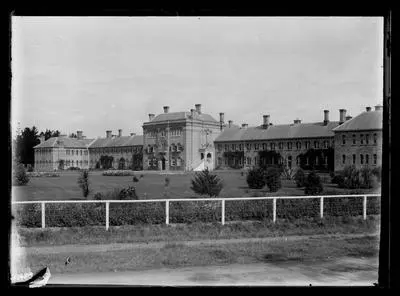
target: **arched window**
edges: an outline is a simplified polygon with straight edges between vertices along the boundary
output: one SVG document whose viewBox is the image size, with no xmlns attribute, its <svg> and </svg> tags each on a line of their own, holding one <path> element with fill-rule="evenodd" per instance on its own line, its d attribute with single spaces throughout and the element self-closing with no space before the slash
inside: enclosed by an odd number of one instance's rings
<svg viewBox="0 0 400 296">
<path fill-rule="evenodd" d="M 345 145 L 346 143 L 346 136 L 344 135 L 342 135 L 342 145 Z"/>
</svg>

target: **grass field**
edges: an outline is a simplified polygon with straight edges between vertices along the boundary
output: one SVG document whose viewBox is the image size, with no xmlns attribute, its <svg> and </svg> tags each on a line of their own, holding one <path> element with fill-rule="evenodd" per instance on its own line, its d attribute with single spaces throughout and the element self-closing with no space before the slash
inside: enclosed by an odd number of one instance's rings
<svg viewBox="0 0 400 296">
<path fill-rule="evenodd" d="M 170 182 L 168 187 L 165 187 L 165 180 L 166 176 L 155 172 L 139 172 L 136 174 L 140 182 L 133 183 L 133 176 L 104 176 L 98 171 L 90 172 L 90 184 L 91 192 L 88 198 L 91 199 L 96 192 L 104 192 L 109 191 L 115 188 L 121 188 L 129 186 L 135 186 L 137 194 L 140 199 L 175 198 L 189 198 L 198 196 L 190 189 L 193 173 L 179 174 L 174 174 L 168 175 Z M 70 172 L 61 172 L 61 177 L 41 177 L 31 178 L 29 183 L 25 186 L 12 187 L 12 197 L 14 201 L 33 200 L 77 200 L 84 199 L 77 183 L 79 172 Z M 219 197 L 277 196 L 290 195 L 304 195 L 303 189 L 297 188 L 295 182 L 290 180 L 282 180 L 282 187 L 278 192 L 270 193 L 266 187 L 260 190 L 254 189 L 249 189 L 246 180 L 246 173 L 242 176 L 240 171 L 221 171 L 216 172 L 224 183 L 224 187 Z M 337 185 L 326 182 L 324 185 L 324 189 L 327 194 L 352 194 L 351 190 L 337 188 Z M 367 190 L 368 193 L 375 193 L 377 190 Z M 138 177 L 143 174 L 142 178 Z"/>
</svg>

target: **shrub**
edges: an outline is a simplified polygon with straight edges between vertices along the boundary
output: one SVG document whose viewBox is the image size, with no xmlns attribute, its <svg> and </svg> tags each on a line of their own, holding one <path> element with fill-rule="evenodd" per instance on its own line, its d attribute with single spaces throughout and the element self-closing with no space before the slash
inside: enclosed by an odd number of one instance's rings
<svg viewBox="0 0 400 296">
<path fill-rule="evenodd" d="M 141 173 L 140 178 L 143 178 L 145 176 L 142 174 Z"/>
<path fill-rule="evenodd" d="M 139 182 L 139 180 L 135 175 L 133 178 L 133 182 Z"/>
<path fill-rule="evenodd" d="M 135 175 L 133 171 L 125 170 L 118 170 L 110 169 L 108 170 L 103 172 L 102 175 L 105 176 L 133 176 Z"/>
<path fill-rule="evenodd" d="M 305 186 L 306 176 L 304 172 L 300 167 L 296 172 L 294 176 L 294 177 L 297 187 L 303 187 Z"/>
<path fill-rule="evenodd" d="M 167 177 L 165 179 L 165 187 L 168 187 L 170 183 L 170 179 L 171 178 Z"/>
<path fill-rule="evenodd" d="M 249 188 L 254 189 L 262 189 L 266 184 L 265 176 L 265 172 L 263 169 L 259 168 L 253 168 L 248 171 L 246 179 Z"/>
<path fill-rule="evenodd" d="M 69 167 L 68 170 L 80 170 L 80 168 L 78 167 Z"/>
<path fill-rule="evenodd" d="M 310 172 L 307 177 L 304 191 L 306 195 L 314 195 L 319 194 L 323 191 L 323 187 L 319 176 L 314 172 Z"/>
<path fill-rule="evenodd" d="M 282 177 L 287 180 L 292 180 L 294 176 L 294 170 L 290 168 L 286 167 L 285 167 L 283 168 L 282 169 Z"/>
<path fill-rule="evenodd" d="M 26 172 L 25 167 L 24 168 L 23 164 L 17 163 L 14 165 L 13 174 L 13 185 L 20 186 L 26 185 L 29 181 L 29 177 Z"/>
<path fill-rule="evenodd" d="M 79 186 L 82 190 L 83 196 L 86 197 L 88 196 L 90 191 L 89 186 L 89 171 L 87 170 L 83 170 L 78 178 L 78 184 Z"/>
<path fill-rule="evenodd" d="M 372 168 L 372 173 L 376 178 L 377 182 L 379 182 L 380 184 L 381 180 L 381 167 L 377 167 L 373 169 Z"/>
<path fill-rule="evenodd" d="M 281 187 L 281 172 L 279 168 L 273 167 L 268 167 L 265 173 L 265 176 L 266 184 L 268 187 L 270 192 L 274 192 L 278 191 Z"/>
<path fill-rule="evenodd" d="M 200 172 L 196 172 L 194 177 L 195 178 L 191 180 L 191 184 L 192 184 L 191 188 L 194 192 L 199 194 L 202 195 L 209 195 L 210 197 L 217 196 L 218 196 L 223 187 L 223 185 L 222 181 L 217 175 L 213 174 L 210 173 L 208 169 L 207 169 Z"/>
<path fill-rule="evenodd" d="M 334 175 L 331 179 L 331 183 L 333 184 L 336 184 L 341 188 L 345 187 L 344 186 L 344 180 L 345 180 L 343 175 L 341 174 L 336 174 L 338 175 Z"/>
<path fill-rule="evenodd" d="M 342 186 L 345 188 L 352 189 L 356 189 L 361 187 L 361 180 L 359 172 L 354 165 L 350 165 L 352 166 L 346 166 L 343 171 L 344 182 Z"/>
<path fill-rule="evenodd" d="M 118 197 L 119 200 L 130 200 L 135 199 L 133 200 L 138 200 L 138 195 L 137 197 L 135 187 L 129 186 L 128 188 L 124 188 L 120 190 Z"/>
<path fill-rule="evenodd" d="M 94 195 L 93 199 L 96 200 L 100 200 L 104 199 L 104 195 L 102 193 L 98 192 Z"/>
</svg>

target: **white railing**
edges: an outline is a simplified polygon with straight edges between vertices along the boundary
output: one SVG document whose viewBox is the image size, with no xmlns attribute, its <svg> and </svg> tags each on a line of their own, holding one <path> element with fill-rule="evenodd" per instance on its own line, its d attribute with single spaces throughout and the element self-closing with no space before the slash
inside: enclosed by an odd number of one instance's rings
<svg viewBox="0 0 400 296">
<path fill-rule="evenodd" d="M 110 203 L 135 203 L 158 202 L 165 202 L 165 215 L 166 219 L 165 222 L 168 226 L 170 218 L 169 210 L 171 202 L 210 201 L 221 201 L 221 224 L 225 225 L 225 205 L 226 201 L 256 200 L 273 200 L 273 222 L 276 223 L 276 201 L 279 199 L 320 199 L 320 218 L 323 218 L 324 210 L 324 198 L 339 198 L 348 197 L 352 198 L 357 197 L 363 197 L 363 219 L 367 220 L 367 197 L 380 197 L 382 194 L 359 194 L 357 195 L 331 195 L 309 196 L 293 196 L 259 197 L 244 197 L 222 198 L 204 198 L 170 199 L 160 199 L 138 200 L 70 200 L 52 201 L 48 200 L 44 201 L 20 201 L 12 202 L 12 205 L 35 204 L 41 204 L 41 227 L 45 229 L 45 205 L 48 204 L 85 203 L 105 203 L 106 207 L 106 230 L 109 230 L 109 207 Z"/>
</svg>

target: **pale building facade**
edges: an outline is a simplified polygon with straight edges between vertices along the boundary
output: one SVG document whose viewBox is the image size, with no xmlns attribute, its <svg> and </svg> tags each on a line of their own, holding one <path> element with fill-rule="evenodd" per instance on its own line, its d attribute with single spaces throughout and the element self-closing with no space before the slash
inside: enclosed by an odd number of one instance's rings
<svg viewBox="0 0 400 296">
<path fill-rule="evenodd" d="M 194 109 L 189 112 L 184 111 L 178 112 L 169 112 L 169 106 L 164 106 L 164 113 L 157 115 L 149 114 L 149 121 L 143 124 L 143 170 L 170 170 L 185 171 L 198 170 L 206 168 L 213 171 L 215 164 L 215 154 L 214 141 L 221 131 L 221 123 L 214 119 L 211 115 L 203 113 L 200 104 L 196 104 Z"/>
</svg>

